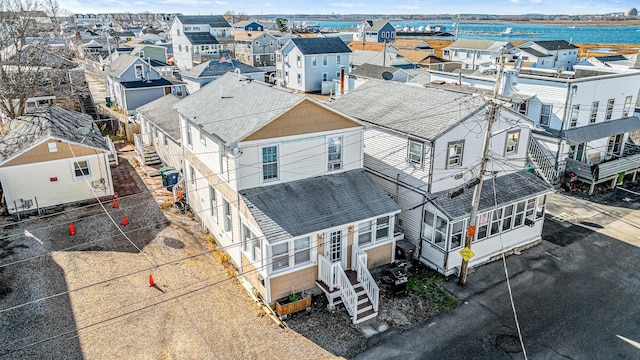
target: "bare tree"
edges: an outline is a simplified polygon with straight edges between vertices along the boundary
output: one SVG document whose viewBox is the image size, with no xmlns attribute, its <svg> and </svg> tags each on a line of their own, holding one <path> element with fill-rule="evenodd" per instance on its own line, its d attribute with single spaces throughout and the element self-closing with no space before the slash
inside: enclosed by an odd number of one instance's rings
<svg viewBox="0 0 640 360">
<path fill-rule="evenodd" d="M 56 0 L 44 0 L 40 2 L 36 0 L 0 0 L 0 22 L 2 26 L 0 30 L 0 111 L 9 118 L 13 119 L 24 114 L 28 99 L 38 95 L 47 90 L 50 85 L 53 70 L 71 66 L 69 55 L 63 50 L 64 46 L 56 47 L 51 46 L 56 39 L 51 35 L 56 31 L 58 15 L 60 9 Z"/>
</svg>

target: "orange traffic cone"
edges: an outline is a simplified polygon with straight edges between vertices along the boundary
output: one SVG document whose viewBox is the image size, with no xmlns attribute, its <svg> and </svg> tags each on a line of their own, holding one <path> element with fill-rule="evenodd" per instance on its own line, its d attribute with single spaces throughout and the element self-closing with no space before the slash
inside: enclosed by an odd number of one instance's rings
<svg viewBox="0 0 640 360">
<path fill-rule="evenodd" d="M 150 274 L 149 277 L 149 287 L 152 287 L 156 285 L 153 278 L 152 274 Z"/>
<path fill-rule="evenodd" d="M 129 224 L 129 223 L 127 219 L 126 215 L 123 216 L 122 225 L 125 226 Z"/>
<path fill-rule="evenodd" d="M 75 235 L 76 233 L 76 229 L 73 222 L 70 222 L 69 229 L 69 235 Z"/>
<path fill-rule="evenodd" d="M 113 202 L 113 208 L 118 208 L 118 204 L 116 199 L 114 199 Z"/>
</svg>

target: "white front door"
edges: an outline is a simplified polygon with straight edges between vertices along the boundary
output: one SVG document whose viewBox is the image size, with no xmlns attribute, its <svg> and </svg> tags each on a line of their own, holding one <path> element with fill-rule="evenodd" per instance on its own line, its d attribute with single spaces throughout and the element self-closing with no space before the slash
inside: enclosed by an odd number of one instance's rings
<svg viewBox="0 0 640 360">
<path fill-rule="evenodd" d="M 347 242 L 342 239 L 346 240 L 346 231 L 340 230 L 335 230 L 327 233 L 324 248 L 325 253 L 325 257 L 331 262 L 340 262 L 344 269 L 346 268 L 345 243 Z"/>
</svg>

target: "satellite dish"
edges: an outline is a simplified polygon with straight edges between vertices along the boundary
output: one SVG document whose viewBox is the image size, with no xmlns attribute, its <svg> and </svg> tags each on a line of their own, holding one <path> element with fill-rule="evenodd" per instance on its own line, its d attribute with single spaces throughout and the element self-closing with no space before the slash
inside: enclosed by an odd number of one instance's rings
<svg viewBox="0 0 640 360">
<path fill-rule="evenodd" d="M 79 127 L 78 129 L 77 127 L 77 131 L 80 135 L 84 136 L 88 135 L 91 131 L 89 128 L 85 127 Z"/>
<path fill-rule="evenodd" d="M 390 72 L 386 71 L 382 73 L 382 78 L 385 80 L 391 80 L 393 78 L 393 74 Z"/>
</svg>

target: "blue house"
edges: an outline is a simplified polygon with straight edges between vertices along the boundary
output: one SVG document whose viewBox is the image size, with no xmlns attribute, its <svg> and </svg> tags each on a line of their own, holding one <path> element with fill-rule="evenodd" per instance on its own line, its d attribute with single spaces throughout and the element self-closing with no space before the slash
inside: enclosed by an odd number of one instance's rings
<svg viewBox="0 0 640 360">
<path fill-rule="evenodd" d="M 234 31 L 235 30 L 256 31 L 264 31 L 264 26 L 258 22 L 249 20 L 244 20 L 246 21 L 240 21 L 232 25 Z"/>
<path fill-rule="evenodd" d="M 369 42 L 394 42 L 396 37 L 396 30 L 394 26 L 388 21 L 384 20 L 367 20 L 358 26 L 358 32 L 356 36 L 356 40 L 360 41 Z"/>
</svg>

